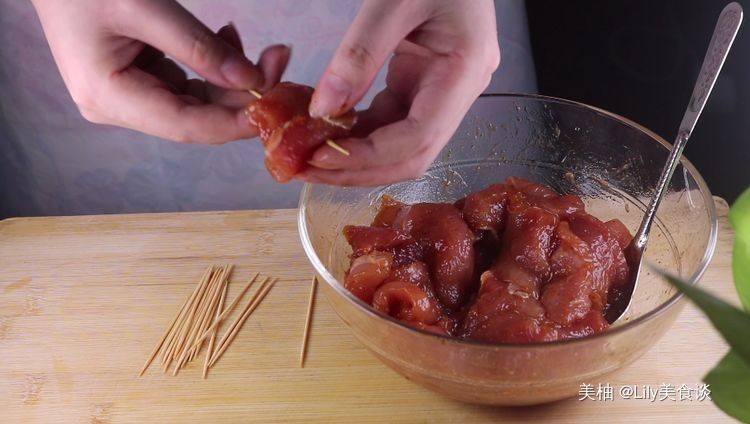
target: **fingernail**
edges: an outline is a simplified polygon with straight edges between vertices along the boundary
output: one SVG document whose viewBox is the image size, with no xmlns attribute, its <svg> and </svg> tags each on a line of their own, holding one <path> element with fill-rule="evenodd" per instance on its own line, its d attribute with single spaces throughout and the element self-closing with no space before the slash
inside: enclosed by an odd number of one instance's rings
<svg viewBox="0 0 750 424">
<path fill-rule="evenodd" d="M 229 54 L 220 68 L 220 72 L 227 81 L 238 89 L 244 89 L 261 86 L 263 83 L 263 78 L 262 74 L 248 59 L 241 55 L 237 54 Z"/>
<path fill-rule="evenodd" d="M 234 49 L 241 53 L 242 53 L 243 49 L 241 38 L 238 31 L 232 20 L 225 25 L 218 30 L 217 34 Z"/>
<path fill-rule="evenodd" d="M 221 33 L 225 33 L 230 34 L 233 36 L 239 37 L 239 34 L 234 22 L 230 21 L 229 22 L 220 28 L 218 32 Z"/>
<path fill-rule="evenodd" d="M 348 82 L 336 75 L 328 73 L 319 84 L 312 99 L 309 112 L 312 117 L 318 117 L 334 115 L 344 109 L 352 89 Z"/>
<path fill-rule="evenodd" d="M 339 169 L 341 167 L 337 164 L 332 162 L 327 155 L 319 155 L 323 159 L 317 159 L 314 157 L 306 162 L 311 166 L 322 169 L 331 170 Z"/>
<path fill-rule="evenodd" d="M 341 159 L 342 155 L 339 153 L 334 151 L 329 147 L 323 145 L 314 152 L 310 159 L 310 163 L 314 163 L 314 166 L 327 169 L 334 168 L 339 168 L 341 164 Z"/>
<path fill-rule="evenodd" d="M 291 57 L 292 52 L 292 48 L 293 48 L 292 44 L 286 44 L 284 45 L 286 48 L 286 63 L 284 63 L 284 69 L 287 66 Z"/>
</svg>

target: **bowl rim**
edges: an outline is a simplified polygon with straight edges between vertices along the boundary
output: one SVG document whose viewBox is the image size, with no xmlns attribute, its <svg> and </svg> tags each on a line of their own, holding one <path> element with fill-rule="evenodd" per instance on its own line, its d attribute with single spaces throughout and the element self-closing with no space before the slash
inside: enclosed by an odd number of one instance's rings
<svg viewBox="0 0 750 424">
<path fill-rule="evenodd" d="M 306 182 L 301 191 L 298 208 L 298 231 L 305 252 L 316 271 L 338 294 L 342 295 L 356 306 L 359 310 L 376 319 L 381 319 L 389 325 L 395 325 L 406 331 L 433 338 L 440 342 L 487 348 L 508 349 L 543 349 L 558 346 L 570 346 L 607 338 L 626 332 L 643 324 L 664 313 L 683 298 L 683 294 L 679 292 L 646 313 L 624 324 L 585 337 L 534 343 L 495 343 L 457 338 L 427 331 L 409 326 L 394 318 L 378 311 L 356 297 L 328 271 L 313 247 L 307 228 L 305 202 L 309 196 L 313 185 Z M 714 254 L 718 236 L 718 219 L 713 197 L 703 177 L 686 157 L 682 156 L 680 160 L 681 165 L 690 172 L 706 201 L 706 207 L 710 222 L 708 242 L 699 266 L 687 282 L 694 287 L 706 271 Z M 518 93 L 484 93 L 477 98 L 515 98 L 558 103 L 593 111 L 637 130 L 652 138 L 669 151 L 673 145 L 659 135 L 639 124 L 618 114 L 580 102 L 545 95 Z"/>
</svg>

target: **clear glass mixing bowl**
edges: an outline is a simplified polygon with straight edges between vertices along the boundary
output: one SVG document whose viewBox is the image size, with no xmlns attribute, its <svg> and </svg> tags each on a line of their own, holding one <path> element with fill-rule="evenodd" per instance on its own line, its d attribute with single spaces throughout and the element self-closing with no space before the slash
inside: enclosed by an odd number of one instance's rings
<svg viewBox="0 0 750 424">
<path fill-rule="evenodd" d="M 639 358 L 670 328 L 682 307 L 682 296 L 646 268 L 642 274 L 631 307 L 608 331 L 582 339 L 527 345 L 491 344 L 453 339 L 410 328 L 375 310 L 349 293 L 342 284 L 351 251 L 341 234 L 344 224 L 369 224 L 384 193 L 406 202 L 452 201 L 513 175 L 550 185 L 560 192 L 581 196 L 592 214 L 603 220 L 619 217 L 634 233 L 668 154 L 668 143 L 648 130 L 617 115 L 579 103 L 547 97 L 522 95 L 487 95 L 477 100 L 455 135 L 423 178 L 378 188 L 345 188 L 306 184 L 301 194 L 298 225 L 304 248 L 318 276 L 330 305 L 362 343 L 387 365 L 414 382 L 449 397 L 466 402 L 500 405 L 521 405 L 543 403 L 577 395 L 581 382 L 608 381 L 611 375 Z M 696 284 L 709 262 L 716 242 L 717 220 L 712 195 L 696 169 L 684 158 L 676 171 L 651 234 L 646 259 Z"/>
</svg>

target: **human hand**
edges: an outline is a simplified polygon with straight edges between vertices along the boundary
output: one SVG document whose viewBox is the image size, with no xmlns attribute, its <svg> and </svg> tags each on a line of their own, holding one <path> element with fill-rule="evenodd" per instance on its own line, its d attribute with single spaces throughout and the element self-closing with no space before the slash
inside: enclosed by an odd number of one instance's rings
<svg viewBox="0 0 750 424">
<path fill-rule="evenodd" d="M 311 105 L 311 115 L 316 116 L 334 116 L 354 107 L 367 92 L 379 70 L 391 55 L 385 89 L 375 97 L 369 109 L 362 112 L 354 134 L 363 136 L 336 141 L 351 153 L 347 157 L 325 144 L 315 152 L 310 162 L 312 166 L 297 177 L 308 182 L 368 186 L 385 184 L 421 176 L 449 140 L 472 103 L 487 86 L 500 60 L 493 1 L 489 0 L 407 0 L 397 1 L 365 0 L 358 14 L 317 86 Z"/>
<path fill-rule="evenodd" d="M 227 25 L 215 34 L 175 1 L 169 0 L 32 0 L 65 83 L 83 116 L 91 122 L 121 126 L 176 141 L 202 143 L 218 143 L 257 136 L 257 130 L 247 124 L 244 109 L 253 97 L 246 91 L 251 88 L 262 91 L 277 83 L 288 62 L 290 50 L 281 44 L 264 49 L 256 66 L 244 56 L 240 39 L 233 26 Z M 190 68 L 206 80 L 188 79 L 178 62 Z"/>
</svg>

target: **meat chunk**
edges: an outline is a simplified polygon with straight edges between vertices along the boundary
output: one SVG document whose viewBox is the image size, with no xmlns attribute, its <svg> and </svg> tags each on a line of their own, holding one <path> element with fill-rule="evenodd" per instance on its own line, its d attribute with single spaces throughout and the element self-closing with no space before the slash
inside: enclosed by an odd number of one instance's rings
<svg viewBox="0 0 750 424">
<path fill-rule="evenodd" d="M 504 229 L 506 214 L 506 209 L 508 198 L 508 188 L 503 184 L 495 184 L 483 190 L 471 194 L 465 197 L 459 204 L 464 219 L 469 227 L 476 232 L 484 230 L 490 231 L 496 234 Z"/>
<path fill-rule="evenodd" d="M 408 242 L 412 240 L 409 236 L 391 228 L 381 227 L 355 226 L 344 226 L 343 233 L 347 241 L 353 249 L 355 256 L 360 256 L 364 254 L 370 253 L 375 250 L 387 250 Z"/>
<path fill-rule="evenodd" d="M 346 285 L 362 299 L 370 299 L 373 307 L 415 328 L 444 335 L 493 343 L 535 343 L 587 336 L 607 329 L 606 309 L 622 292 L 631 272 L 624 253 L 633 240 L 629 230 L 618 220 L 603 222 L 587 213 L 583 201 L 574 195 L 561 196 L 549 187 L 514 177 L 471 194 L 453 203 L 428 203 L 406 204 L 385 196 L 371 227 L 345 227 L 344 234 L 354 251 Z"/>
<path fill-rule="evenodd" d="M 422 254 L 422 260 L 429 266 L 435 293 L 444 306 L 450 309 L 456 309 L 463 305 L 468 298 L 474 274 L 474 235 L 463 220 L 460 212 L 452 204 L 422 203 L 413 205 L 397 204 L 391 202 L 386 207 L 386 214 L 393 214 L 387 217 L 383 214 L 379 214 L 380 219 L 401 233 L 409 234 L 420 245 L 417 254 Z"/>
<path fill-rule="evenodd" d="M 485 272 L 482 276 L 478 295 L 461 324 L 459 331 L 459 337 L 486 342 L 507 343 L 526 343 L 555 340 L 557 334 L 556 329 L 545 321 L 545 311 L 539 301 L 521 290 L 515 290 L 509 282 L 499 280 L 490 272 Z"/>
<path fill-rule="evenodd" d="M 395 269 L 391 277 L 392 279 L 411 283 L 416 285 L 427 292 L 431 290 L 432 285 L 428 266 L 424 262 L 418 261 L 413 262 Z"/>
<path fill-rule="evenodd" d="M 593 216 L 586 214 L 575 214 L 570 221 L 570 227 L 574 234 L 589 245 L 594 264 L 591 280 L 592 284 L 592 297 L 593 307 L 600 311 L 605 309 L 610 288 L 620 286 L 628 281 L 630 270 L 623 251 L 617 238 L 611 234 L 607 226 Z"/>
<path fill-rule="evenodd" d="M 312 87 L 288 82 L 283 82 L 276 85 L 259 100 L 248 106 L 247 113 L 250 124 L 258 128 L 266 155 L 265 164 L 270 174 L 279 182 L 286 182 L 307 167 L 307 163 L 314 151 L 329 139 L 336 139 L 346 137 L 355 121 L 356 115 L 352 110 L 335 121 L 310 117 L 308 110 L 313 91 Z"/>
<path fill-rule="evenodd" d="M 516 204 L 514 200 L 511 200 L 507 227 L 503 237 L 503 250 L 507 250 L 511 258 L 522 266 L 536 275 L 536 283 L 549 278 L 550 269 L 549 258 L 553 245 L 553 234 L 559 220 L 558 216 L 546 209 L 535 206 L 524 207 Z M 497 268 L 494 264 L 493 271 Z"/>
<path fill-rule="evenodd" d="M 247 109 L 249 122 L 259 129 L 261 140 L 265 144 L 274 130 L 282 127 L 286 122 L 290 121 L 295 117 L 308 115 L 308 106 L 312 98 L 313 88 L 308 86 L 287 82 L 281 82 L 264 94 L 260 100 L 249 105 Z"/>
<path fill-rule="evenodd" d="M 412 322 L 418 322 L 425 325 L 433 325 L 437 323 L 441 315 L 440 310 L 434 301 L 428 296 L 426 292 L 414 284 L 401 281 L 393 281 L 385 284 L 377 290 L 374 296 L 372 304 L 375 309 L 403 321 Z"/>
<path fill-rule="evenodd" d="M 345 287 L 361 300 L 365 302 L 370 303 L 377 288 L 384 283 L 391 273 L 393 265 L 393 259 L 392 254 L 385 252 L 374 252 L 369 254 L 357 257 L 353 260 L 345 279 Z"/>
<path fill-rule="evenodd" d="M 557 247 L 551 256 L 552 279 L 543 287 L 541 301 L 549 319 L 559 325 L 568 326 L 581 319 L 588 314 L 592 307 L 591 295 L 593 290 L 592 283 L 592 273 L 594 266 L 589 246 L 572 232 L 568 223 L 563 220 L 555 230 L 555 235 Z"/>
</svg>

